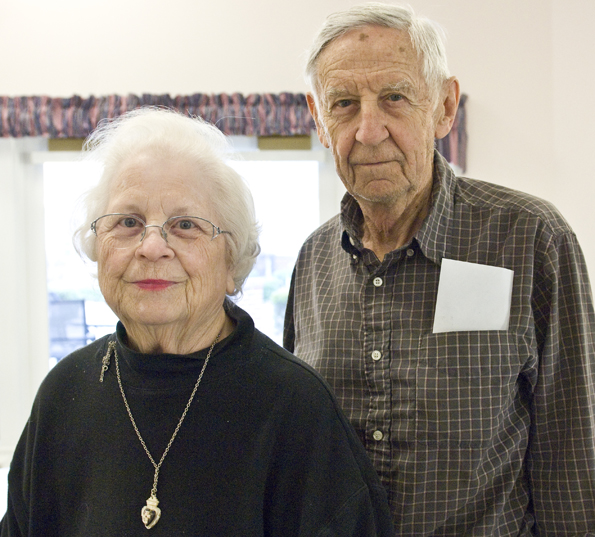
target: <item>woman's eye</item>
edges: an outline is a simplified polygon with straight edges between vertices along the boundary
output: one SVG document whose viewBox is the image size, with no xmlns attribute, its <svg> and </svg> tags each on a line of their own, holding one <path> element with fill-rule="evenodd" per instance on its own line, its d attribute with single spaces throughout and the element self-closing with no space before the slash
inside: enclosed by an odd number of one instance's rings
<svg viewBox="0 0 595 537">
<path fill-rule="evenodd" d="M 185 218 L 183 219 L 175 220 L 170 224 L 169 231 L 175 234 L 187 237 L 200 235 L 199 234 L 204 231 L 200 221 L 192 218 Z"/>
<path fill-rule="evenodd" d="M 388 100 L 389 100 L 392 102 L 397 102 L 402 100 L 403 98 L 403 96 L 399 94 L 391 94 L 388 96 Z"/>
<path fill-rule="evenodd" d="M 121 222 L 123 226 L 128 228 L 132 228 L 138 225 L 138 220 L 134 218 L 130 217 L 125 217 Z"/>
<path fill-rule="evenodd" d="M 178 227 L 182 230 L 189 230 L 193 228 L 194 227 L 194 223 L 188 220 L 183 220 L 178 222 Z"/>
<path fill-rule="evenodd" d="M 348 99 L 342 99 L 336 103 L 338 107 L 343 108 L 345 108 L 351 105 L 352 103 L 352 101 Z"/>
</svg>

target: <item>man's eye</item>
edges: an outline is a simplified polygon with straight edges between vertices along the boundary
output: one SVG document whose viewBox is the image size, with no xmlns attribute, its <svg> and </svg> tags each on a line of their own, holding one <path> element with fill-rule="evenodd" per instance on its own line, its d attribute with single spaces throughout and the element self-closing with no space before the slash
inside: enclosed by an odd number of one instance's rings
<svg viewBox="0 0 595 537">
<path fill-rule="evenodd" d="M 403 96 L 399 94 L 391 94 L 388 96 L 388 100 L 392 102 L 397 102 L 402 100 L 403 98 Z"/>
<path fill-rule="evenodd" d="M 351 105 L 352 103 L 352 101 L 348 99 L 342 99 L 336 103 L 338 107 L 343 108 L 345 108 Z"/>
</svg>

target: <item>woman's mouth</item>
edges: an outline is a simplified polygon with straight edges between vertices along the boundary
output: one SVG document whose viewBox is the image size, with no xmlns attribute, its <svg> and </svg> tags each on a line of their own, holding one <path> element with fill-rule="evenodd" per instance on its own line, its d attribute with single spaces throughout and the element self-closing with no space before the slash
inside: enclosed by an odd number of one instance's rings
<svg viewBox="0 0 595 537">
<path fill-rule="evenodd" d="M 139 288 L 146 290 L 161 290 L 169 287 L 175 285 L 176 282 L 164 280 L 149 279 L 145 280 L 142 280 L 134 282 Z"/>
</svg>

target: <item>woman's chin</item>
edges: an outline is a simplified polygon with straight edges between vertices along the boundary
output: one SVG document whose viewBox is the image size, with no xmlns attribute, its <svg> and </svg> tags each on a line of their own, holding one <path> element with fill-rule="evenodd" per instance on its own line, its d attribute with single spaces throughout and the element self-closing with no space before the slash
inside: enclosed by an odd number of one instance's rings
<svg viewBox="0 0 595 537">
<path fill-rule="evenodd" d="M 121 311 L 118 316 L 128 330 L 136 330 L 145 328 L 152 329 L 174 325 L 177 323 L 182 324 L 185 317 L 183 313 L 173 311 L 169 308 L 161 308 L 156 305 L 141 304 L 136 305 L 137 307 L 128 311 Z"/>
</svg>

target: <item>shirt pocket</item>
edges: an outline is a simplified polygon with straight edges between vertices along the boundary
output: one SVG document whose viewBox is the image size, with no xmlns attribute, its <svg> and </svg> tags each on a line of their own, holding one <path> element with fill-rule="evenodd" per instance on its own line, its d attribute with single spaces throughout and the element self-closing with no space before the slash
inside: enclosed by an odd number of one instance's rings
<svg viewBox="0 0 595 537">
<path fill-rule="evenodd" d="M 501 422 L 507 419 L 517 390 L 517 379 L 521 368 L 516 335 L 508 331 L 466 331 L 431 334 L 420 337 L 419 358 L 416 370 L 416 436 L 419 441 L 446 443 L 479 447 L 491 438 Z"/>
</svg>

